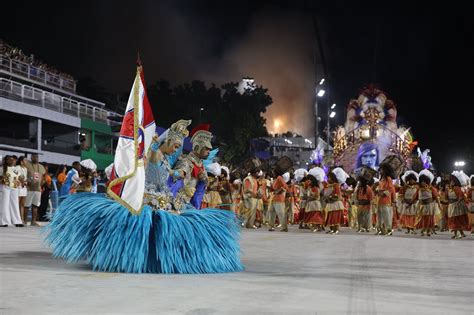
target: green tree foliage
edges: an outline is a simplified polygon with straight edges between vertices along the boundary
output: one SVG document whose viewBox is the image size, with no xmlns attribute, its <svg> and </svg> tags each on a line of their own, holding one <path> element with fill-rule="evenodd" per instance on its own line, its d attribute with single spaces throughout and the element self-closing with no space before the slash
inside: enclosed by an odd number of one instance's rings
<svg viewBox="0 0 474 315">
<path fill-rule="evenodd" d="M 249 155 L 249 144 L 251 139 L 268 135 L 265 125 L 265 120 L 261 115 L 272 102 L 271 97 L 267 94 L 267 90 L 260 86 L 251 91 L 249 90 L 242 94 L 237 91 L 238 83 L 226 83 L 219 88 L 213 84 L 208 88 L 203 81 L 194 81 L 173 87 L 166 81 L 161 80 L 148 87 L 148 95 L 154 114 L 156 122 L 159 126 L 167 127 L 179 119 L 193 119 L 192 127 L 200 123 L 210 123 L 212 132 L 216 137 L 216 141 L 222 152 L 224 161 L 231 163 L 237 163 Z"/>
</svg>

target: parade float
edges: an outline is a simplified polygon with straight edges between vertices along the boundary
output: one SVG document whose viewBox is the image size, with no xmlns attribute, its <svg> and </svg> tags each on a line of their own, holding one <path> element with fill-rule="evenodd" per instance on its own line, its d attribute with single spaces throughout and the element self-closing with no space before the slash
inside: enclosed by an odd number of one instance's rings
<svg viewBox="0 0 474 315">
<path fill-rule="evenodd" d="M 377 170 L 381 162 L 388 156 L 398 156 L 404 163 L 406 168 L 410 168 L 412 152 L 417 143 L 413 139 L 409 128 L 397 126 L 397 109 L 394 101 L 387 98 L 386 94 L 372 84 L 363 88 L 358 98 L 350 101 L 347 107 L 347 112 L 345 125 L 337 128 L 334 135 L 334 148 L 332 153 L 332 157 L 335 165 L 340 165 L 349 173 L 358 174 L 364 165 L 374 169 Z"/>
</svg>

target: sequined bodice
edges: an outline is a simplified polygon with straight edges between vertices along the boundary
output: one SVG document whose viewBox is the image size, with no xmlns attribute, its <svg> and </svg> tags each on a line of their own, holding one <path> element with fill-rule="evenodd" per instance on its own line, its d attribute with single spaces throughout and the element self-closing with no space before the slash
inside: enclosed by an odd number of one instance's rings
<svg viewBox="0 0 474 315">
<path fill-rule="evenodd" d="M 145 174 L 145 190 L 148 191 L 165 192 L 169 192 L 169 188 L 167 183 L 170 171 L 170 167 L 166 159 L 164 159 L 156 163 L 148 163 Z"/>
<path fill-rule="evenodd" d="M 170 167 L 167 160 L 164 157 L 164 159 L 155 163 L 149 162 L 147 165 L 145 172 L 145 186 L 144 203 L 148 205 L 157 210 L 171 210 L 172 206 L 173 196 L 169 188 L 167 183 L 170 171 Z"/>
</svg>

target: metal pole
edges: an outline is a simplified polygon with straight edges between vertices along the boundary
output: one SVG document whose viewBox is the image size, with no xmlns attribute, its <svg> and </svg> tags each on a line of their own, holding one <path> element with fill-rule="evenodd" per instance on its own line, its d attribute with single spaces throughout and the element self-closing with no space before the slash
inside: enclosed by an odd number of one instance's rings
<svg viewBox="0 0 474 315">
<path fill-rule="evenodd" d="M 315 138 L 315 147 L 316 147 L 318 142 L 319 136 L 319 119 L 318 114 L 319 116 L 318 109 L 318 103 L 317 88 L 316 90 L 315 102 L 314 106 L 315 124 L 314 130 Z"/>
<path fill-rule="evenodd" d="M 37 119 L 37 148 L 38 152 L 41 152 L 42 150 L 42 119 Z"/>
<path fill-rule="evenodd" d="M 326 94 L 327 104 L 327 139 L 327 149 L 329 152 L 330 148 L 330 108 L 329 103 L 330 105 L 328 94 L 328 86 L 327 88 Z"/>
</svg>

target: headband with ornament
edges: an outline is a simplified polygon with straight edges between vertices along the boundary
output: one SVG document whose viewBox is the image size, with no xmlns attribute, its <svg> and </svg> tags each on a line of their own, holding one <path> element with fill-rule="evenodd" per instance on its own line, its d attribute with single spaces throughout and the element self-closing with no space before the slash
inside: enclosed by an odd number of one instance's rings
<svg viewBox="0 0 474 315">
<path fill-rule="evenodd" d="M 186 138 L 189 134 L 187 127 L 191 124 L 191 120 L 179 120 L 171 125 L 171 126 L 166 137 L 166 140 L 170 142 L 168 143 L 182 145 L 184 138 Z"/>
</svg>

